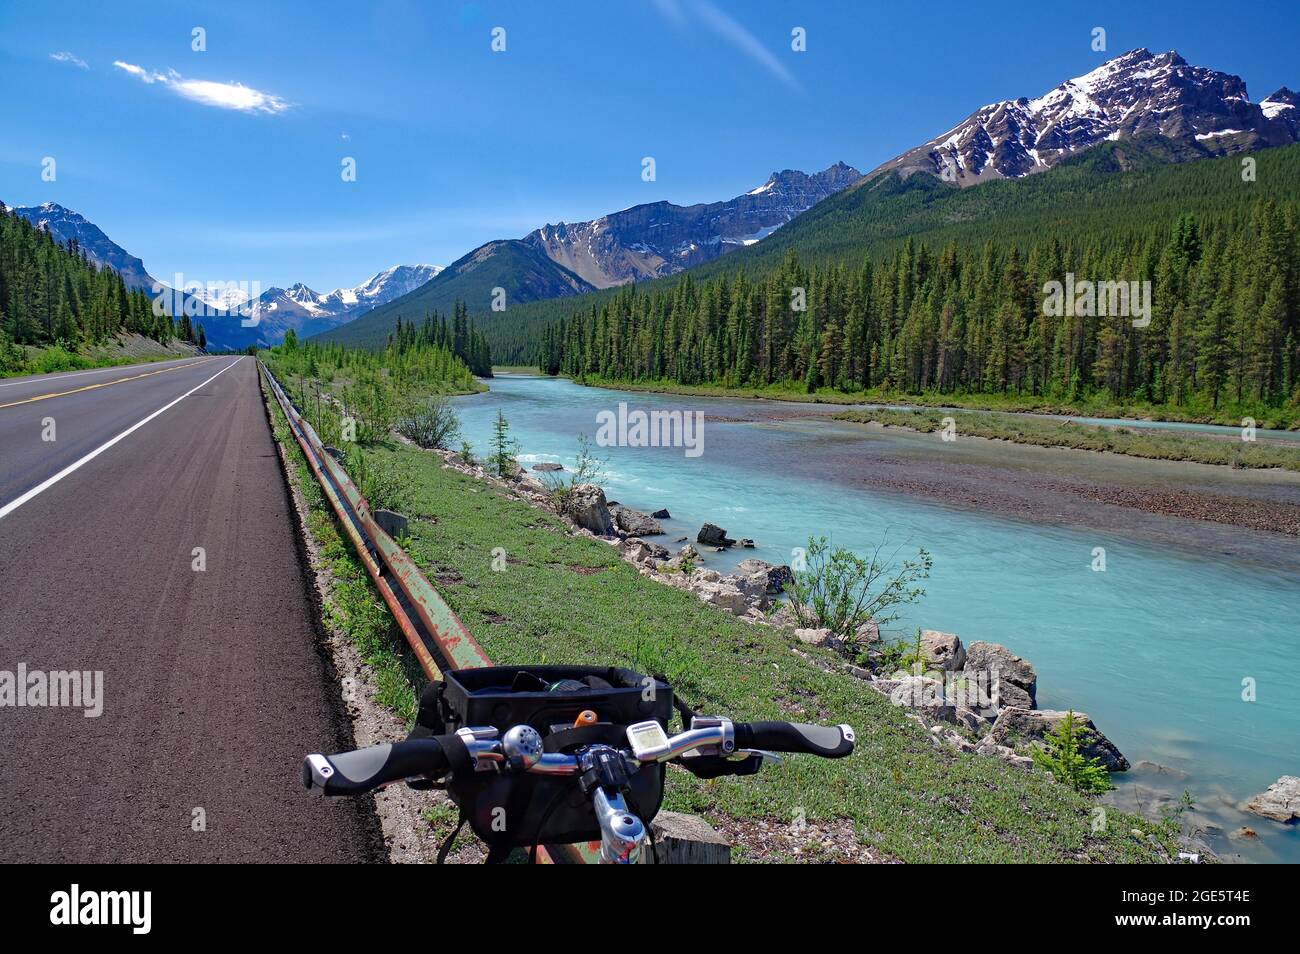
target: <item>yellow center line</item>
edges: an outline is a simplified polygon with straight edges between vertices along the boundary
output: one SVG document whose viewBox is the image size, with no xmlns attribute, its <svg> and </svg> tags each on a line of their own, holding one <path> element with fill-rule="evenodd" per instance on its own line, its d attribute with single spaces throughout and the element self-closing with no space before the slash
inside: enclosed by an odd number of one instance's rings
<svg viewBox="0 0 1300 954">
<path fill-rule="evenodd" d="M 0 405 L 1 409 L 77 393 L 106 387 L 116 384 L 192 367 L 215 360 L 218 356 L 211 356 L 192 363 L 148 372 L 111 381 L 92 384 L 65 391 L 48 393 Z"/>
</svg>

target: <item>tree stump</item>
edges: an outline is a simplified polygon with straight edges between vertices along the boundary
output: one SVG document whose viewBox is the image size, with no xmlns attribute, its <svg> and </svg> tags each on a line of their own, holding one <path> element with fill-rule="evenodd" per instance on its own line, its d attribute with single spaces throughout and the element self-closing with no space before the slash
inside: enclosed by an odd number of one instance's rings
<svg viewBox="0 0 1300 954">
<path fill-rule="evenodd" d="M 652 830 L 655 842 L 653 863 L 666 864 L 730 864 L 730 846 L 725 837 L 714 829 L 703 819 L 697 816 L 661 810 L 652 822 Z"/>
</svg>

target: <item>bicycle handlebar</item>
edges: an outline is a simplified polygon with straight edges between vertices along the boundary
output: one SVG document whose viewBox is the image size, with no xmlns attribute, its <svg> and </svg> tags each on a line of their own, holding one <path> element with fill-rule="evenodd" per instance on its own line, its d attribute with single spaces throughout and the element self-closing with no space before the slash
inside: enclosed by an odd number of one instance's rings
<svg viewBox="0 0 1300 954">
<path fill-rule="evenodd" d="M 840 758 L 848 755 L 854 750 L 855 738 L 852 728 L 846 725 L 824 726 L 776 721 L 734 723 L 735 742 L 737 747 L 743 749 L 759 749 L 777 752 L 810 754 L 826 758 Z"/>
<path fill-rule="evenodd" d="M 452 765 L 445 747 L 460 742 L 455 735 L 408 740 L 374 746 L 327 756 L 318 754 L 309 755 L 303 763 L 303 779 L 305 787 L 326 795 L 359 795 L 400 780 L 420 776 L 442 777 L 450 771 Z"/>
<path fill-rule="evenodd" d="M 415 739 L 331 755 L 310 754 L 303 763 L 304 786 L 327 795 L 359 795 L 400 780 L 419 777 L 441 778 L 463 763 L 475 771 L 498 768 L 542 775 L 576 776 L 583 771 L 576 755 L 537 752 L 525 760 L 516 759 L 509 732 L 503 742 L 495 729 L 463 729 L 457 734 Z M 694 719 L 691 728 L 669 738 L 667 749 L 645 759 L 647 763 L 669 761 L 702 751 L 735 758 L 755 749 L 838 758 L 851 754 L 855 743 L 854 731 L 847 725 L 827 726 L 781 722 L 731 723 L 723 718 Z M 637 761 L 629 748 L 620 751 L 628 761 Z"/>
</svg>

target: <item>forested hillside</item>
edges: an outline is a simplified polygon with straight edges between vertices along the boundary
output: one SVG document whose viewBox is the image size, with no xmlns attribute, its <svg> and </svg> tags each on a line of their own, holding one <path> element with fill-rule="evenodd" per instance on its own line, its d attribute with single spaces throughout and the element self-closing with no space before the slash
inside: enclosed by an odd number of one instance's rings
<svg viewBox="0 0 1300 954">
<path fill-rule="evenodd" d="M 1300 272 L 1297 203 L 1300 198 L 1300 148 L 1259 153 L 1255 181 L 1243 180 L 1240 158 L 1157 166 L 1149 151 L 1116 143 L 1045 174 L 958 191 L 924 175 L 884 177 L 825 201 L 743 256 L 743 267 L 723 270 L 714 263 L 672 281 L 627 288 L 544 326 L 537 337 L 544 370 L 623 381 L 888 391 L 1044 395 L 1072 401 L 1099 394 L 1114 402 L 1134 401 L 1216 409 L 1226 402 L 1277 407 L 1293 401 L 1300 381 Z M 1124 315 L 1044 313 L 1045 286 L 1072 275 L 1081 282 L 1151 282 L 1149 324 Z M 517 328 L 521 347 L 531 329 Z"/>
<path fill-rule="evenodd" d="M 69 351 L 104 341 L 120 331 L 134 332 L 164 343 L 178 337 L 203 345 L 204 331 L 185 318 L 175 323 L 169 315 L 154 315 L 151 296 L 143 291 L 127 289 L 120 276 L 109 268 L 100 269 L 85 259 L 73 240 L 66 248 L 21 217 L 0 208 L 0 371 L 21 370 L 22 351 L 17 345 L 58 345 Z"/>
<path fill-rule="evenodd" d="M 571 296 L 592 290 L 592 286 L 567 269 L 551 261 L 542 250 L 521 240 L 491 242 L 462 257 L 416 290 L 369 312 L 345 324 L 315 336 L 319 340 L 378 350 L 382 348 L 399 322 L 416 323 L 435 311 L 449 309 L 457 302 L 469 302 L 486 323 L 502 314 L 490 310 L 497 287 L 504 291 L 503 304 L 508 308 L 539 299 Z"/>
</svg>

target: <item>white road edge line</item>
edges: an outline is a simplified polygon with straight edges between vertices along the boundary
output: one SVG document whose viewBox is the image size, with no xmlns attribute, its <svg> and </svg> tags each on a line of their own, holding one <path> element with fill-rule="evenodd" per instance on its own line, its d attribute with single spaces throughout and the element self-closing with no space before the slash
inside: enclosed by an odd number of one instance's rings
<svg viewBox="0 0 1300 954">
<path fill-rule="evenodd" d="M 241 356 L 197 386 L 191 389 L 150 414 L 135 424 L 6 505 L 0 508 L 0 520 L 4 517 L 115 445 L 134 432 L 189 396 L 210 383 L 242 360 Z"/>
<path fill-rule="evenodd" d="M 155 365 L 161 366 L 191 359 L 187 358 L 180 358 L 157 362 L 147 362 L 129 365 L 120 365 L 83 371 L 58 373 L 28 377 L 18 381 L 0 383 L 0 388 L 28 384 L 34 384 L 45 381 L 53 381 L 62 380 L 69 377 L 101 373 L 112 371 L 125 371 Z"/>
</svg>

